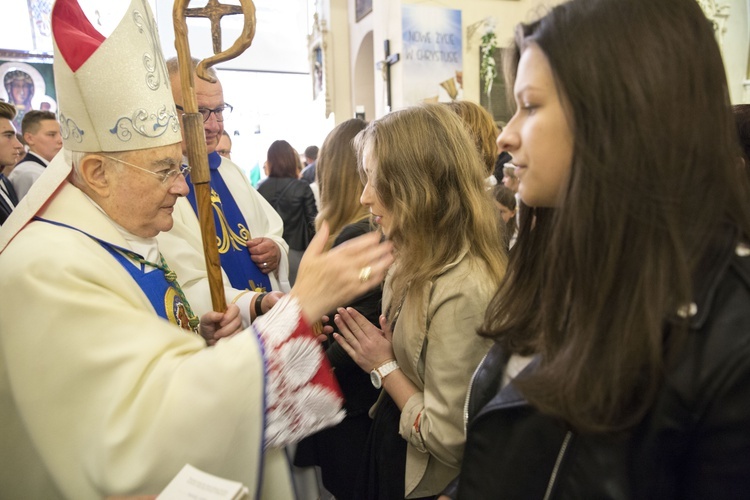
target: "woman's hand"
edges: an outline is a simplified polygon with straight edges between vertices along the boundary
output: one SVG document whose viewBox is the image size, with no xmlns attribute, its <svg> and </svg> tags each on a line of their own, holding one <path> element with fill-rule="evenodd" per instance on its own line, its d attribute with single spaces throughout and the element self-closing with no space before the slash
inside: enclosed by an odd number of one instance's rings
<svg viewBox="0 0 750 500">
<path fill-rule="evenodd" d="M 316 330 L 315 324 L 313 327 L 313 332 L 321 343 L 329 340 L 329 336 L 334 333 L 334 328 L 328 324 L 330 322 L 330 318 L 325 314 L 318 323 L 315 323 L 320 327 Z"/>
<path fill-rule="evenodd" d="M 351 308 L 339 308 L 334 320 L 341 333 L 333 335 L 336 340 L 356 363 L 365 371 L 369 372 L 379 367 L 388 361 L 395 359 L 391 342 L 392 334 L 384 315 L 379 316 L 382 330 L 377 328 L 358 312 Z"/>
<path fill-rule="evenodd" d="M 239 308 L 236 304 L 230 304 L 225 312 L 222 313 L 214 311 L 209 312 L 203 315 L 200 320 L 200 333 L 206 341 L 209 346 L 213 346 L 221 338 L 227 337 L 237 333 L 242 330 L 242 325 Z"/>
<path fill-rule="evenodd" d="M 327 252 L 322 251 L 329 234 L 328 225 L 324 223 L 308 247 L 301 261 L 295 284 L 290 294 L 297 298 L 307 321 L 312 323 L 318 320 L 327 312 L 343 304 L 349 303 L 354 299 L 382 282 L 386 272 L 394 260 L 391 242 L 380 242 L 380 234 L 370 233 L 347 241 Z"/>
</svg>

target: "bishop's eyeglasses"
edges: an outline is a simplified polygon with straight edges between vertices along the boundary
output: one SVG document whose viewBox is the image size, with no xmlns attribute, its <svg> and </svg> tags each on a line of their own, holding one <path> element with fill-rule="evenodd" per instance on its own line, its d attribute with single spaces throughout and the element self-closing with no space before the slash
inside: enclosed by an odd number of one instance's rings
<svg viewBox="0 0 750 500">
<path fill-rule="evenodd" d="M 225 114 L 231 114 L 234 107 L 227 103 L 226 103 L 213 109 L 201 107 L 198 108 L 198 111 L 202 116 L 204 123 L 208 121 L 212 113 L 214 114 L 218 122 L 223 122 Z M 179 105 L 175 105 L 176 109 L 184 113 L 186 112 L 183 107 Z"/>
<path fill-rule="evenodd" d="M 178 174 L 184 175 L 182 177 L 187 177 L 191 171 L 191 167 L 186 165 L 182 165 L 179 167 L 159 172 L 155 172 L 138 166 L 133 164 L 107 155 L 101 154 L 104 157 L 119 163 L 121 163 L 159 178 L 162 184 L 167 185 L 167 184 L 171 185 L 176 179 Z"/>
</svg>

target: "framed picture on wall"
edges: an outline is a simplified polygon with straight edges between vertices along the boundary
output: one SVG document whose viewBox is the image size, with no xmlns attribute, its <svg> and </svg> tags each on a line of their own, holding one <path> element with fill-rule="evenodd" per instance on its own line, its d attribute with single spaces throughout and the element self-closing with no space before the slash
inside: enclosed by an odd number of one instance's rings
<svg viewBox="0 0 750 500">
<path fill-rule="evenodd" d="M 372 0 L 356 0 L 355 3 L 356 21 L 358 22 L 367 15 L 371 12 L 373 7 Z"/>
<path fill-rule="evenodd" d="M 308 37 L 308 54 L 310 66 L 310 72 L 312 83 L 312 92 L 314 101 L 321 97 L 325 100 L 325 113 L 327 118 L 331 112 L 331 100 L 329 84 L 329 70 L 328 36 L 327 23 L 319 18 L 317 12 L 314 16 L 314 22 L 311 33 Z"/>
<path fill-rule="evenodd" d="M 313 85 L 313 100 L 317 99 L 324 89 L 324 58 L 322 46 L 319 44 L 313 48 L 311 55 L 311 70 Z"/>
<path fill-rule="evenodd" d="M 53 59 L 52 55 L 27 53 L 22 51 L 0 50 L 0 81 L 2 85 L 0 89 L 0 99 L 13 104 L 19 111 L 14 123 L 17 129 L 21 130 L 21 122 L 25 113 L 33 109 L 57 112 L 56 94 L 52 63 Z"/>
</svg>

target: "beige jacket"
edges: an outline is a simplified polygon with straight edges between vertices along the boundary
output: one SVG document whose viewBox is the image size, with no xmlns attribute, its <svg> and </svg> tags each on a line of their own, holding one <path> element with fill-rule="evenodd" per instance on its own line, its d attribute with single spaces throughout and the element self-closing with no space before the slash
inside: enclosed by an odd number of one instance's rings
<svg viewBox="0 0 750 500">
<path fill-rule="evenodd" d="M 497 285 L 486 270 L 484 262 L 467 254 L 465 249 L 455 261 L 445 266 L 440 275 L 426 286 L 420 304 L 409 298 L 402 305 L 393 336 L 394 355 L 402 371 L 420 391 L 412 396 L 402 410 L 399 433 L 408 442 L 406 462 L 405 496 L 409 498 L 436 495 L 453 479 L 458 475 L 465 441 L 463 421 L 463 408 L 469 381 L 476 367 L 489 349 L 491 342 L 476 335 L 476 330 L 482 322 L 487 305 L 495 292 Z M 388 310 L 393 294 L 387 279 L 383 299 L 384 311 Z"/>
</svg>

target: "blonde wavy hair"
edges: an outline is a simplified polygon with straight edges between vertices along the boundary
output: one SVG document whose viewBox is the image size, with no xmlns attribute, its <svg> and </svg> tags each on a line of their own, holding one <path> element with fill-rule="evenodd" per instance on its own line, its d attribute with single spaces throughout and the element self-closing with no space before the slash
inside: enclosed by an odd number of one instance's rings
<svg viewBox="0 0 750 500">
<path fill-rule="evenodd" d="M 445 104 L 462 119 L 467 130 L 474 140 L 475 144 L 481 155 L 485 166 L 485 177 L 493 173 L 498 154 L 498 150 L 496 142 L 500 132 L 493 118 L 487 110 L 474 102 L 466 101 L 454 101 Z"/>
<path fill-rule="evenodd" d="M 324 221 L 328 222 L 330 234 L 325 249 L 330 249 L 343 228 L 368 216 L 368 210 L 359 203 L 363 187 L 358 171 L 357 158 L 352 142 L 355 136 L 367 126 L 366 122 L 360 119 L 350 119 L 336 126 L 325 139 L 316 162 L 316 178 L 320 194 L 320 211 L 316 219 L 316 227 L 318 231 Z"/>
<path fill-rule="evenodd" d="M 380 202 L 391 212 L 393 223 L 388 236 L 397 250 L 397 264 L 392 273 L 393 304 L 399 303 L 407 293 L 421 293 L 425 284 L 439 274 L 444 266 L 456 260 L 464 249 L 484 262 L 488 273 L 499 283 L 505 272 L 507 257 L 498 221 L 499 215 L 484 187 L 485 168 L 471 138 L 459 117 L 442 104 L 425 104 L 391 113 L 372 123 L 355 138 L 360 172 L 364 176 L 364 157 L 375 164 L 369 179 Z"/>
</svg>

